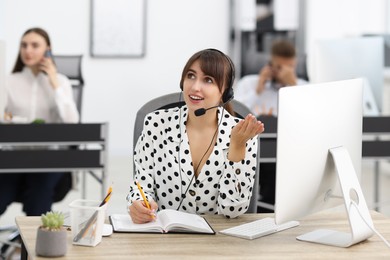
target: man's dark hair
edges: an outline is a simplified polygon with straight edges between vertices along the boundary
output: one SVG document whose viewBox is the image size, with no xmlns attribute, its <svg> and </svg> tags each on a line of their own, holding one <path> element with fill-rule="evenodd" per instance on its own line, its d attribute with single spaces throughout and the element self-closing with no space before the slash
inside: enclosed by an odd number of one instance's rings
<svg viewBox="0 0 390 260">
<path fill-rule="evenodd" d="M 286 58 L 294 58 L 296 55 L 296 51 L 294 45 L 290 42 L 286 40 L 279 40 L 272 43 L 272 50 L 271 52 L 273 56 L 276 56 Z"/>
</svg>

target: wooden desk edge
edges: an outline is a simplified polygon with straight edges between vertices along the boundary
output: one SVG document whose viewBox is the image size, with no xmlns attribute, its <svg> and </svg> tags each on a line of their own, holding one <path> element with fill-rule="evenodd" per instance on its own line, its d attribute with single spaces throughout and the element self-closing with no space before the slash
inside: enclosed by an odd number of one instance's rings
<svg viewBox="0 0 390 260">
<path fill-rule="evenodd" d="M 295 234 L 316 227 L 316 221 L 319 225 L 326 224 L 331 224 L 339 225 L 341 221 L 348 225 L 346 219 L 342 219 L 346 212 L 339 211 L 326 211 L 311 215 L 301 220 L 301 226 L 295 229 L 269 237 L 267 241 L 259 239 L 250 241 L 224 235 L 217 233 L 222 229 L 256 220 L 260 218 L 269 217 L 273 217 L 273 214 L 246 214 L 234 219 L 227 219 L 220 215 L 206 215 L 205 217 L 216 232 L 217 244 L 223 241 L 237 241 L 237 244 L 253 245 L 259 243 L 264 245 L 269 243 L 269 241 L 281 241 L 293 241 L 292 248 L 296 249 Z M 377 256 L 390 255 L 384 243 L 380 240 L 378 236 L 374 235 L 360 245 L 354 246 L 348 249 L 343 249 L 323 246 L 323 250 L 334 255 L 341 253 L 348 256 L 351 252 L 355 256 L 361 252 L 365 255 L 370 254 L 372 250 L 372 256 Z M 16 218 L 16 222 L 22 238 L 25 244 L 28 255 L 32 258 L 35 258 L 35 250 L 36 230 L 40 222 L 39 217 L 29 217 L 21 216 Z M 389 233 L 386 228 L 390 222 L 390 218 L 378 212 L 370 211 L 374 224 L 378 226 L 378 230 L 383 236 L 389 240 Z M 303 258 L 313 256 L 313 251 L 317 252 L 323 245 L 316 245 L 300 242 L 299 248 L 306 245 L 308 250 L 304 250 L 307 255 L 298 254 Z M 65 258 L 73 259 L 77 251 L 81 251 L 85 256 L 85 247 L 81 248 L 74 248 L 70 254 Z M 114 233 L 114 239 L 122 238 L 121 234 Z M 134 255 L 139 256 L 143 259 L 148 259 L 143 255 Z M 161 240 L 152 239 L 156 243 Z M 167 239 L 173 238 L 175 237 L 170 235 Z M 251 255 L 250 259 L 254 258 L 256 255 Z M 113 242 L 106 240 L 108 244 Z M 228 259 L 234 259 L 233 255 Z M 186 241 L 184 240 L 181 237 L 180 241 Z M 170 253 L 164 256 L 167 257 Z M 91 249 L 91 252 L 95 251 Z"/>
</svg>

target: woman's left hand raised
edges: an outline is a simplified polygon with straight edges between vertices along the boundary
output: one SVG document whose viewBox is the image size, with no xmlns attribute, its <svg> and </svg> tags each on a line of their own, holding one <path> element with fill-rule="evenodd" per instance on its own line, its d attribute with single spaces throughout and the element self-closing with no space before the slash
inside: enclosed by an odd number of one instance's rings
<svg viewBox="0 0 390 260">
<path fill-rule="evenodd" d="M 245 118 L 245 119 L 240 121 L 232 130 L 231 137 L 231 142 L 233 143 L 240 144 L 244 144 L 250 139 L 258 134 L 262 133 L 264 130 L 264 124 L 260 121 L 258 121 L 254 115 L 250 114 L 248 114 Z"/>
<path fill-rule="evenodd" d="M 246 142 L 250 139 L 264 131 L 264 124 L 260 121 L 258 121 L 254 115 L 249 114 L 242 120 L 232 129 L 230 143 L 229 154 L 228 156 L 230 161 L 239 161 L 245 158 L 245 150 Z"/>
</svg>

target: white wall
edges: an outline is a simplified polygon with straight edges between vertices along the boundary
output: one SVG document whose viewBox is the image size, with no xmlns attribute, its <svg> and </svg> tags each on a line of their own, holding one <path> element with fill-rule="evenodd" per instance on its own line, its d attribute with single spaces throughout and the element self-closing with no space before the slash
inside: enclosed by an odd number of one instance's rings
<svg viewBox="0 0 390 260">
<path fill-rule="evenodd" d="M 5 10 L 6 6 L 5 4 L 6 0 L 0 0 L 0 39 L 4 39 L 5 37 L 5 14 L 6 14 Z"/>
<path fill-rule="evenodd" d="M 5 25 L 5 0 L 0 0 L 0 120 L 2 120 L 5 103 L 5 91 L 4 87 L 5 83 L 5 63 L 6 58 L 5 57 L 6 53 L 5 48 Z"/>
<path fill-rule="evenodd" d="M 5 86 L 6 73 L 4 67 L 5 69 L 5 58 L 6 52 L 5 45 L 5 41 L 1 39 L 1 36 L 0 38 L 0 122 L 3 118 L 3 112 L 5 108 L 6 97 Z"/>
<path fill-rule="evenodd" d="M 132 150 L 133 126 L 137 109 L 149 100 L 160 95 L 179 90 L 179 82 L 182 68 L 187 60 L 194 52 L 204 48 L 213 47 L 224 51 L 228 51 L 229 23 L 229 1 L 223 0 L 147 0 L 146 56 L 142 58 L 128 59 L 104 59 L 90 58 L 89 53 L 90 17 L 90 1 L 70 0 L 36 0 L 32 1 L 24 0 L 0 0 L 6 2 L 6 15 L 7 73 L 11 70 L 17 54 L 20 37 L 25 30 L 31 27 L 39 26 L 47 30 L 51 37 L 54 54 L 84 54 L 83 73 L 85 80 L 85 85 L 82 117 L 84 122 L 109 122 L 109 156 L 132 156 Z"/>
<path fill-rule="evenodd" d="M 307 52 L 310 53 L 311 46 L 317 39 L 332 38 L 337 38 L 354 36 L 358 36 L 364 34 L 378 34 L 389 33 L 390 28 L 388 25 L 388 18 L 390 10 L 388 0 L 329 0 L 325 1 L 315 0 L 306 0 L 306 44 Z"/>
</svg>

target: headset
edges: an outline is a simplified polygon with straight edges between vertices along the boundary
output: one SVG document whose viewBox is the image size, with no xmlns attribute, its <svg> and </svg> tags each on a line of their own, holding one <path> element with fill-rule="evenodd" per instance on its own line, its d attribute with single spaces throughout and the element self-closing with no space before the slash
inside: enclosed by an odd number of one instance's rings
<svg viewBox="0 0 390 260">
<path fill-rule="evenodd" d="M 235 68 L 233 63 L 229 56 L 228 56 L 221 51 L 216 49 L 211 48 L 203 50 L 206 51 L 211 52 L 215 52 L 223 56 L 228 62 L 231 73 L 231 76 L 228 81 L 226 85 L 226 89 L 222 95 L 222 103 L 221 105 L 223 106 L 234 98 L 233 83 L 234 85 L 235 75 Z M 180 88 L 182 92 L 183 90 L 183 77 L 180 82 Z M 206 110 L 211 109 L 211 108 L 205 109 L 204 108 L 200 110 Z M 220 105 L 213 107 L 212 108 L 213 108 L 217 107 Z M 202 116 L 205 112 L 201 114 Z"/>
</svg>

